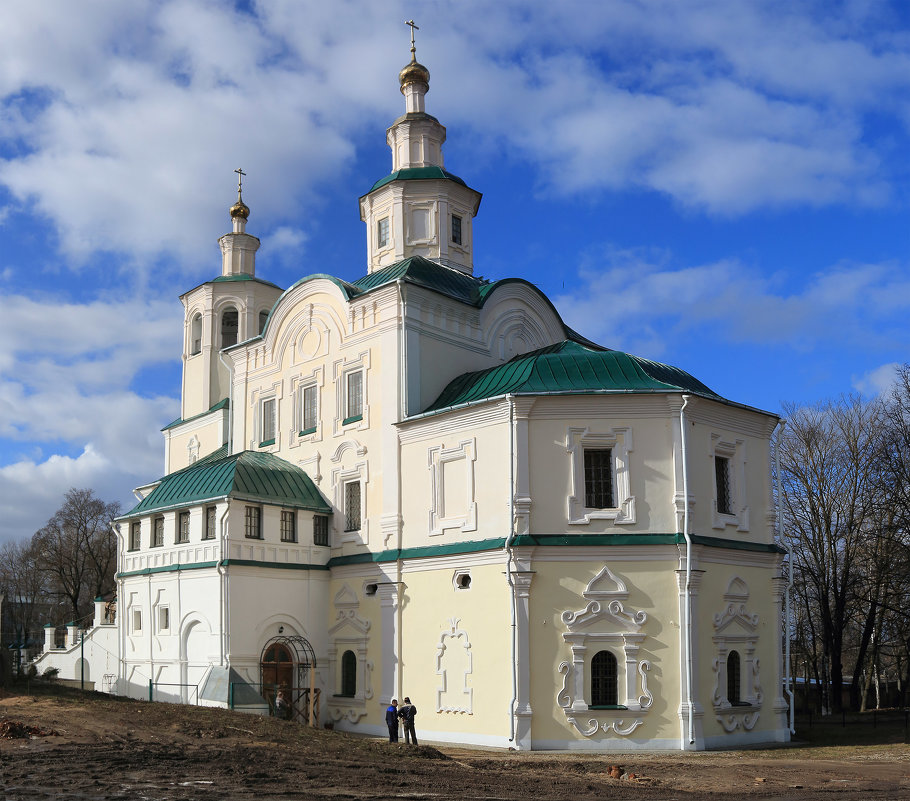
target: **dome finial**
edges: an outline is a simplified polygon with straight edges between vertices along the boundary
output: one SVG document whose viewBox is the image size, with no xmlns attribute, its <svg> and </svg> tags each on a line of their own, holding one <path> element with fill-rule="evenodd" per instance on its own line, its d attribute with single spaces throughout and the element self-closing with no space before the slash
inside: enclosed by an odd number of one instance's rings
<svg viewBox="0 0 910 801">
<path fill-rule="evenodd" d="M 239 218 L 245 221 L 249 218 L 250 210 L 242 201 L 242 179 L 246 174 L 239 168 L 233 171 L 238 174 L 238 197 L 237 201 L 230 209 L 230 217 L 236 221 Z"/>
<path fill-rule="evenodd" d="M 423 97 L 429 89 L 430 72 L 426 67 L 417 62 L 416 57 L 415 30 L 419 29 L 412 19 L 405 22 L 411 29 L 411 60 L 399 73 L 400 89 L 407 99 L 406 108 L 408 112 L 423 112 Z"/>
<path fill-rule="evenodd" d="M 412 19 L 405 22 L 406 25 L 410 26 L 411 30 L 411 45 L 410 49 L 411 55 L 411 63 L 416 63 L 416 55 L 415 32 L 420 27 L 416 25 L 413 19 Z"/>
</svg>

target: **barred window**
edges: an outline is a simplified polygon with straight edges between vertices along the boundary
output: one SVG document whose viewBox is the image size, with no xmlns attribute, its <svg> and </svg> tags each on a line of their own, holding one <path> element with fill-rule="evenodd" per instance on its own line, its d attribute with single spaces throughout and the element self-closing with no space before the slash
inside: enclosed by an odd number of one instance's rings
<svg viewBox="0 0 910 801">
<path fill-rule="evenodd" d="M 324 515 L 314 515 L 313 520 L 313 539 L 314 545 L 325 546 L 329 546 L 329 540 L 328 517 Z"/>
<path fill-rule="evenodd" d="M 616 657 L 610 651 L 599 651 L 593 658 L 591 664 L 591 706 L 618 706 L 618 678 Z"/>
<path fill-rule="evenodd" d="M 462 217 L 453 214 L 451 220 L 452 220 L 451 237 L 453 244 L 462 245 Z"/>
<path fill-rule="evenodd" d="M 297 542 L 296 521 L 296 511 L 281 510 L 280 533 L 280 538 L 282 542 Z"/>
<path fill-rule="evenodd" d="M 190 515 L 189 511 L 184 511 L 179 513 L 178 524 L 175 540 L 175 543 L 180 544 L 189 542 L 189 537 Z"/>
<path fill-rule="evenodd" d="M 346 383 L 346 395 L 345 422 L 350 422 L 362 418 L 363 410 L 363 372 L 359 370 L 347 374 L 345 379 Z"/>
<path fill-rule="evenodd" d="M 727 699 L 731 705 L 737 705 L 741 703 L 740 656 L 737 651 L 733 650 L 728 654 L 727 661 Z"/>
<path fill-rule="evenodd" d="M 137 521 L 131 523 L 130 530 L 129 550 L 133 551 L 135 550 L 139 550 L 141 546 L 141 522 Z"/>
<path fill-rule="evenodd" d="M 348 650 L 343 653 L 341 664 L 341 691 L 340 695 L 353 698 L 356 694 L 356 683 L 357 661 L 356 656 L 353 651 Z"/>
<path fill-rule="evenodd" d="M 239 321 L 237 310 L 233 307 L 229 307 L 222 313 L 221 322 L 221 347 L 224 348 L 235 345 L 238 341 Z"/>
<path fill-rule="evenodd" d="M 206 521 L 203 539 L 214 539 L 216 530 L 216 507 L 212 506 L 206 508 Z"/>
<path fill-rule="evenodd" d="M 153 522 L 153 533 L 152 546 L 155 547 L 163 546 L 164 542 L 164 517 L 156 517 Z"/>
<path fill-rule="evenodd" d="M 715 470 L 717 509 L 718 514 L 733 514 L 730 481 L 730 458 L 715 455 Z"/>
<path fill-rule="evenodd" d="M 584 449 L 585 491 L 585 506 L 590 509 L 607 509 L 615 507 L 613 485 L 613 468 L 612 449 Z"/>
<path fill-rule="evenodd" d="M 344 488 L 344 498 L 345 532 L 358 531 L 361 527 L 361 486 L 359 481 L 353 481 L 346 484 Z"/>
<path fill-rule="evenodd" d="M 247 506 L 245 509 L 245 537 L 255 539 L 261 539 L 261 508 L 253 506 Z"/>
<path fill-rule="evenodd" d="M 317 424 L 318 406 L 318 388 L 315 384 L 303 388 L 301 399 L 301 434 L 312 433 L 316 430 Z"/>
</svg>

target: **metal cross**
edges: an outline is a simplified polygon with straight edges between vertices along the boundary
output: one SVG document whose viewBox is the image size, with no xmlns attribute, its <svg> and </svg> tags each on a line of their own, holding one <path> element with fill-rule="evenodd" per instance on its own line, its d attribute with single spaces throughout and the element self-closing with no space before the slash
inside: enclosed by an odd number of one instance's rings
<svg viewBox="0 0 910 801">
<path fill-rule="evenodd" d="M 240 198 L 242 191 L 242 177 L 247 174 L 242 171 L 242 167 L 234 170 L 234 172 L 238 174 L 238 198 Z"/>
<path fill-rule="evenodd" d="M 411 30 L 411 53 L 416 57 L 415 30 L 419 30 L 419 26 L 416 25 L 413 19 L 412 19 L 405 22 L 406 25 L 410 26 Z"/>
</svg>

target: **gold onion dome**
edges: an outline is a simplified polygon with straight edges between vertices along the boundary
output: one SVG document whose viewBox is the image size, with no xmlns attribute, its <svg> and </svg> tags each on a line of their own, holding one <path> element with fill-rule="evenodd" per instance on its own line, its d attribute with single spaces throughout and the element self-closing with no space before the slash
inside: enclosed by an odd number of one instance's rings
<svg viewBox="0 0 910 801">
<path fill-rule="evenodd" d="M 243 202 L 239 197 L 237 201 L 230 209 L 230 215 L 232 219 L 239 217 L 247 221 L 250 213 L 250 209 Z"/>
<path fill-rule="evenodd" d="M 399 79 L 402 90 L 408 83 L 417 82 L 422 82 L 428 86 L 430 77 L 430 72 L 426 67 L 416 61 L 416 57 L 413 53 L 411 60 L 399 73 Z"/>
</svg>

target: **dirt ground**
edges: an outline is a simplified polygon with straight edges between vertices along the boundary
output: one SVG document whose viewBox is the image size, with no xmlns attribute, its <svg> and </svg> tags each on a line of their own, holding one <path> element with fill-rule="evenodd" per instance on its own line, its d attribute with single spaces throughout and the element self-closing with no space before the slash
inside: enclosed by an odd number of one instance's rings
<svg viewBox="0 0 910 801">
<path fill-rule="evenodd" d="M 312 730 L 295 723 L 213 709 L 133 701 L 60 689 L 50 692 L 31 687 L 31 694 L 0 692 L 0 790 L 4 799 L 225 799 L 305 798 L 310 799 L 578 799 L 750 799 L 910 799 L 910 746 L 902 744 L 780 748 L 771 750 L 700 753 L 651 753 L 642 755 L 525 753 L 425 745 L 415 748 L 323 730 Z M 614 765 L 641 778 L 611 778 L 609 768 Z"/>
</svg>

